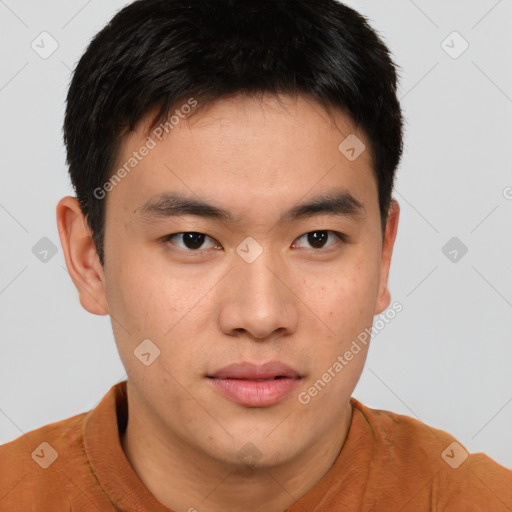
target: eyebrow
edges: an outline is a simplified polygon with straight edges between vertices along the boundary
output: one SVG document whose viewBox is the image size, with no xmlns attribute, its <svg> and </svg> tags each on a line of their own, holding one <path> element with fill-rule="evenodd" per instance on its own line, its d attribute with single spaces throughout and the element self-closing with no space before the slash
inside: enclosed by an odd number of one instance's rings
<svg viewBox="0 0 512 512">
<path fill-rule="evenodd" d="M 134 211 L 144 220 L 149 221 L 178 216 L 192 215 L 234 224 L 240 220 L 234 217 L 231 212 L 219 206 L 198 198 L 192 197 L 175 192 L 168 192 L 156 195 Z M 342 216 L 360 219 L 365 216 L 366 210 L 362 203 L 347 191 L 342 189 L 319 195 L 307 201 L 295 205 L 281 215 L 279 222 L 284 223 L 319 215 Z"/>
</svg>

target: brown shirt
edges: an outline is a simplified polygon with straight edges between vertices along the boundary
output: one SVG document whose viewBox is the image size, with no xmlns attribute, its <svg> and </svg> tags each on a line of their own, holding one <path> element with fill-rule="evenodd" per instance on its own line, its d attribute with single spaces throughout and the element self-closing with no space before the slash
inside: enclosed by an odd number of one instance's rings
<svg viewBox="0 0 512 512">
<path fill-rule="evenodd" d="M 512 511 L 512 472 L 482 454 L 467 455 L 465 449 L 449 434 L 430 427 L 410 417 L 368 408 L 352 398 L 353 418 L 346 441 L 335 463 L 323 479 L 294 505 L 287 512 L 398 511 L 470 511 L 503 512 Z M 113 386 L 97 407 L 90 411 L 34 430 L 0 447 L 0 512 L 129 511 L 146 512 L 170 512 L 155 499 L 131 467 L 121 447 L 119 432 L 125 430 L 127 418 L 126 380 Z M 251 512 L 249 504 L 243 512 Z"/>
</svg>

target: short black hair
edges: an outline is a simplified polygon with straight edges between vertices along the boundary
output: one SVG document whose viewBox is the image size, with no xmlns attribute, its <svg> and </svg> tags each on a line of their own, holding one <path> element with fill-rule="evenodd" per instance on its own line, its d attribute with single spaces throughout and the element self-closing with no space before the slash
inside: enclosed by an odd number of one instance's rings
<svg viewBox="0 0 512 512">
<path fill-rule="evenodd" d="M 138 0 L 121 9 L 93 39 L 76 66 L 68 92 L 64 125 L 64 137 L 71 180 L 83 213 L 88 222 L 100 261 L 104 265 L 104 237 L 105 203 L 96 191 L 110 179 L 122 138 L 152 112 L 156 112 L 151 127 L 169 119 L 176 105 L 192 97 L 200 106 L 239 93 L 254 95 L 263 93 L 301 95 L 314 99 L 329 111 L 343 110 L 368 138 L 378 187 L 382 232 L 385 228 L 396 171 L 403 149 L 403 118 L 397 95 L 397 69 L 386 46 L 364 16 L 335 0 Z"/>
</svg>

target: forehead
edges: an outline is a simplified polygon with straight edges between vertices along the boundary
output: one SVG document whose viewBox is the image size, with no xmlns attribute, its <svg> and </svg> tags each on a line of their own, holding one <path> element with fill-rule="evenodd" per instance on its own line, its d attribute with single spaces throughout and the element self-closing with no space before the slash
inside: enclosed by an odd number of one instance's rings
<svg viewBox="0 0 512 512">
<path fill-rule="evenodd" d="M 128 170 L 109 194 L 108 201 L 116 205 L 124 204 L 127 212 L 132 213 L 153 197 L 163 193 L 177 191 L 203 199 L 208 199 L 240 212 L 272 206 L 277 213 L 285 203 L 294 203 L 310 194 L 328 193 L 333 189 L 345 189 L 368 209 L 367 203 L 378 202 L 376 184 L 368 142 L 364 134 L 356 128 L 350 118 L 342 112 L 329 113 L 314 101 L 303 97 L 271 96 L 260 98 L 238 96 L 213 102 L 188 115 L 177 115 L 166 131 L 150 129 L 150 115 L 125 137 L 113 172 L 123 168 Z"/>
</svg>

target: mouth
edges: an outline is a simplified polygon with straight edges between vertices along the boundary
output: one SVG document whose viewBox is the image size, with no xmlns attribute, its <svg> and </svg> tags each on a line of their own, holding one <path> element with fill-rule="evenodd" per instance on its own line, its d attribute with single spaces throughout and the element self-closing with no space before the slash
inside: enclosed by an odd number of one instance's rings
<svg viewBox="0 0 512 512">
<path fill-rule="evenodd" d="M 274 361 L 261 365 L 257 365 L 247 362 L 226 366 L 207 377 L 213 388 L 226 398 L 240 405 L 247 407 L 266 407 L 274 405 L 280 402 L 298 386 L 302 379 L 302 375 L 283 363 Z"/>
</svg>

